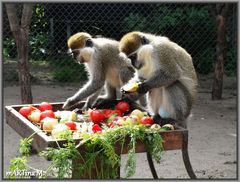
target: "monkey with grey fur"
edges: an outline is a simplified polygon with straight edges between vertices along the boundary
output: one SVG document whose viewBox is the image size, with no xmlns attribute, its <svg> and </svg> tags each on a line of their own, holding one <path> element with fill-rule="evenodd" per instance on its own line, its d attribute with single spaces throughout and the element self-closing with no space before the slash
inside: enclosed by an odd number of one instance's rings
<svg viewBox="0 0 240 182">
<path fill-rule="evenodd" d="M 169 40 L 168 38 L 140 32 L 130 32 L 122 37 L 120 44 L 120 51 L 130 58 L 132 64 L 136 69 L 138 78 L 141 82 L 137 93 L 126 95 L 126 97 L 135 97 L 136 99 L 142 95 L 147 93 L 148 97 L 148 109 L 153 114 L 155 123 L 160 122 L 161 125 L 171 122 L 174 124 L 179 125 L 183 127 L 187 127 L 186 121 L 190 113 L 196 94 L 197 76 L 193 65 L 191 56 L 187 52 L 187 51 L 175 43 Z"/>
<path fill-rule="evenodd" d="M 129 81 L 133 77 L 134 73 L 134 69 L 131 64 L 127 62 L 126 58 L 119 53 L 119 42 L 117 41 L 105 38 L 92 38 L 92 36 L 85 32 L 81 32 L 75 34 L 68 39 L 68 47 L 70 48 L 74 58 L 78 63 L 84 63 L 86 67 L 89 74 L 89 80 L 76 94 L 71 97 L 67 99 L 63 106 L 63 109 L 68 109 L 70 108 L 79 101 L 88 98 L 83 108 L 84 109 L 91 107 L 97 107 L 98 104 L 105 102 L 109 102 L 112 100 L 116 100 L 117 95 L 115 90 L 119 90 L 121 86 Z M 101 91 L 104 86 L 105 86 L 106 95 L 102 97 L 98 97 Z"/>
</svg>

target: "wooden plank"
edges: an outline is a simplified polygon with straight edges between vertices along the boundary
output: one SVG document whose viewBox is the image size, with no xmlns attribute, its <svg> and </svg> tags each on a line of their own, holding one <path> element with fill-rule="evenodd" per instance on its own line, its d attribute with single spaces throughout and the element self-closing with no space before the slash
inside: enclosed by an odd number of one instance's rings
<svg viewBox="0 0 240 182">
<path fill-rule="evenodd" d="M 5 111 L 6 115 L 6 120 L 7 124 L 15 130 L 19 135 L 23 137 L 23 138 L 28 137 L 35 132 L 37 133 L 34 135 L 34 139 L 32 145 L 35 150 L 40 151 L 47 147 L 48 140 L 48 136 L 41 130 L 36 126 L 34 125 L 19 113 L 14 108 L 10 107 L 7 106 Z"/>
</svg>

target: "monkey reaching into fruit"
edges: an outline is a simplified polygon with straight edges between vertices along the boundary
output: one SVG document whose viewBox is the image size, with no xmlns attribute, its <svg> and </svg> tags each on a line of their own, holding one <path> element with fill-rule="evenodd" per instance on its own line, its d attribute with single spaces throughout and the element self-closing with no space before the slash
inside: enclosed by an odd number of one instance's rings
<svg viewBox="0 0 240 182">
<path fill-rule="evenodd" d="M 87 33 L 81 32 L 75 34 L 68 39 L 68 46 L 71 50 L 74 58 L 78 63 L 84 63 L 89 73 L 89 82 L 84 85 L 75 95 L 67 99 L 67 100 L 64 104 L 63 109 L 68 109 L 79 101 L 87 98 L 86 105 L 82 108 L 85 109 L 94 106 L 94 107 L 105 102 L 111 102 L 112 100 L 116 100 L 116 89 L 119 90 L 121 86 L 129 81 L 133 76 L 135 71 L 130 62 L 127 64 L 126 58 L 119 54 L 119 42 L 117 41 L 105 38 L 93 38 Z M 104 84 L 106 91 L 106 97 L 98 97 Z"/>
<path fill-rule="evenodd" d="M 141 83 L 132 87 L 137 91 L 126 95 L 126 97 L 133 97 L 138 98 L 142 95 L 148 93 L 148 107 L 154 116 L 154 121 L 159 122 L 160 121 L 162 125 L 171 121 L 175 122 L 181 126 L 186 127 L 186 120 L 190 113 L 191 108 L 196 95 L 197 76 L 196 75 L 191 56 L 181 47 L 167 38 L 146 33 L 138 32 L 130 32 L 122 37 L 119 48 L 122 54 L 123 53 L 130 59 L 132 64 L 137 70 L 137 77 Z M 122 87 L 123 91 L 124 87 Z"/>
</svg>

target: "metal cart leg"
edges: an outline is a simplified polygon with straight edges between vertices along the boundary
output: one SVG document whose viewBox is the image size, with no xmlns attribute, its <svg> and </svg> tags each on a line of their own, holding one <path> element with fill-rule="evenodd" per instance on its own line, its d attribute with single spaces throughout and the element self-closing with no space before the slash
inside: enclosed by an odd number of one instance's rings
<svg viewBox="0 0 240 182">
<path fill-rule="evenodd" d="M 148 152 L 147 153 L 147 158 L 151 172 L 154 179 L 158 179 L 158 175 L 157 175 L 156 171 L 152 158 L 151 154 Z"/>
<path fill-rule="evenodd" d="M 191 179 L 195 179 L 197 178 L 192 168 L 189 157 L 188 152 L 188 134 L 189 133 L 185 132 L 183 134 L 183 142 L 182 155 L 185 167 L 189 176 Z"/>
</svg>

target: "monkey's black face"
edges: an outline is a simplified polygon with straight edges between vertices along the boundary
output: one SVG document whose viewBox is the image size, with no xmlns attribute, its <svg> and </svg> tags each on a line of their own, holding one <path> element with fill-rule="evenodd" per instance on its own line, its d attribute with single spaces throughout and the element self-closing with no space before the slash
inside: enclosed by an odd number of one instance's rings
<svg viewBox="0 0 240 182">
<path fill-rule="evenodd" d="M 74 49 L 76 50 L 72 50 L 71 53 L 72 56 L 74 60 L 78 63 L 84 63 L 84 59 L 82 58 L 80 54 L 80 50 Z"/>
<path fill-rule="evenodd" d="M 144 65 L 139 61 L 137 59 L 137 53 L 135 53 L 129 56 L 130 61 L 131 59 L 131 64 L 137 69 L 142 69 L 140 68 Z"/>
<path fill-rule="evenodd" d="M 90 56 L 92 53 L 93 41 L 90 39 L 86 39 L 85 44 L 85 46 L 78 49 L 75 49 L 71 50 L 70 48 L 70 52 L 69 52 L 72 56 L 74 60 L 78 63 L 83 63 L 88 62 L 88 61 L 91 56 Z"/>
</svg>

